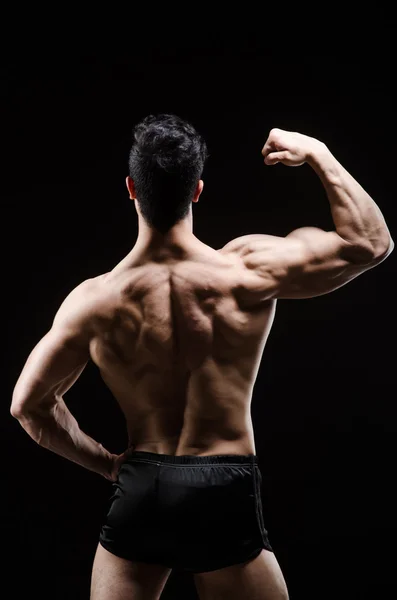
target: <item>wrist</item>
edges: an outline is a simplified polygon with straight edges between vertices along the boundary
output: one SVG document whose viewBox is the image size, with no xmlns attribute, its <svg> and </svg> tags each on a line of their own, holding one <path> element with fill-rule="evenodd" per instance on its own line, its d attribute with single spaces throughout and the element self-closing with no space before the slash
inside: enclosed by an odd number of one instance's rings
<svg viewBox="0 0 397 600">
<path fill-rule="evenodd" d="M 326 189 L 330 187 L 337 187 L 341 184 L 342 169 L 340 164 L 328 149 L 326 145 L 318 141 L 318 145 L 314 145 L 308 157 L 307 162 L 314 170 L 321 180 Z"/>
<path fill-rule="evenodd" d="M 306 158 L 306 162 L 313 168 L 320 167 L 324 164 L 324 161 L 329 161 L 332 155 L 325 144 L 319 140 L 313 139 L 313 142 L 308 150 Z"/>
<path fill-rule="evenodd" d="M 114 466 L 117 455 L 112 454 L 105 449 L 101 445 L 101 449 L 103 453 L 103 467 L 101 473 L 101 475 L 105 477 L 108 480 L 112 481 Z"/>
</svg>

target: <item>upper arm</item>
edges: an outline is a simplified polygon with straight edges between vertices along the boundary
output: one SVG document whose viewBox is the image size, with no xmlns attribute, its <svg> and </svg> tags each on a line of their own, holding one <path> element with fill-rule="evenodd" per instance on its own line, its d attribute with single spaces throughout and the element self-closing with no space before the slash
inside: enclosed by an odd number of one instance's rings
<svg viewBox="0 0 397 600">
<path fill-rule="evenodd" d="M 236 239 L 227 246 L 233 251 L 233 246 L 243 260 L 246 270 L 246 285 L 259 301 L 274 298 L 310 298 L 328 293 L 344 285 L 379 262 L 368 256 L 364 257 L 362 251 L 343 239 L 334 231 L 329 232 L 313 227 L 305 227 L 294 231 L 284 238 L 259 234 Z"/>
<path fill-rule="evenodd" d="M 15 386 L 11 410 L 16 413 L 33 410 L 41 406 L 54 403 L 56 398 L 63 395 L 70 388 L 80 375 L 85 367 L 90 357 L 89 350 L 89 344 L 92 336 L 91 331 L 91 325 L 93 308 L 92 295 L 92 280 L 87 280 L 78 286 L 69 294 L 60 307 L 56 314 L 51 328 L 32 350 Z"/>
</svg>

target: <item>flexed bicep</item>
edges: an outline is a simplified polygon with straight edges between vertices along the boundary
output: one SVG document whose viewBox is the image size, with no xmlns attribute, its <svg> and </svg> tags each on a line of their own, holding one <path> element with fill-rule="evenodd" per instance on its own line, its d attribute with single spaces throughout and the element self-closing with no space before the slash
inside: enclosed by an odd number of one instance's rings
<svg viewBox="0 0 397 600">
<path fill-rule="evenodd" d="M 344 240 L 335 232 L 329 232 L 313 227 L 305 227 L 294 231 L 284 238 L 275 236 L 263 235 L 243 236 L 238 251 L 247 269 L 245 284 L 258 302 L 279 298 L 292 299 L 310 298 L 332 292 L 375 265 L 373 261 L 367 264 L 358 263 L 355 259 L 357 254 L 354 246 Z"/>
<path fill-rule="evenodd" d="M 334 231 L 326 231 L 313 227 L 304 227 L 291 232 L 285 239 L 286 243 L 297 242 L 300 246 L 300 258 L 297 264 L 286 255 L 286 260 L 289 265 L 286 276 L 280 284 L 277 294 L 278 298 L 294 299 L 311 298 L 329 293 L 341 287 L 368 269 L 368 265 L 359 264 L 354 260 L 356 252 L 354 246 L 343 239 Z"/>
</svg>

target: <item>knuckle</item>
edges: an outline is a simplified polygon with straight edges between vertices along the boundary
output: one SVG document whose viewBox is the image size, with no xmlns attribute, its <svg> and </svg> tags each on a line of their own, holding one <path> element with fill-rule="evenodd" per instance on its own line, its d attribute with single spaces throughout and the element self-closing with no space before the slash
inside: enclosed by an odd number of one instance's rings
<svg viewBox="0 0 397 600">
<path fill-rule="evenodd" d="M 269 135 L 273 137 L 276 136 L 278 136 L 280 133 L 280 129 L 278 128 L 272 128 L 270 131 Z"/>
</svg>

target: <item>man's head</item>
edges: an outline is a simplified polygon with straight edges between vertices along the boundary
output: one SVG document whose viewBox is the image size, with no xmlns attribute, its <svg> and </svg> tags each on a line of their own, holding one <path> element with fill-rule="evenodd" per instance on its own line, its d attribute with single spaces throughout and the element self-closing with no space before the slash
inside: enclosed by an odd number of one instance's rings
<svg viewBox="0 0 397 600">
<path fill-rule="evenodd" d="M 197 201 L 203 186 L 201 178 L 207 154 L 206 143 L 190 124 L 175 115 L 161 114 L 156 116 L 150 115 L 137 124 L 134 130 L 134 139 L 129 158 L 129 175 L 127 183 L 131 198 L 136 198 L 141 213 L 147 225 L 165 234 L 169 229 L 188 215 L 192 201 Z"/>
</svg>

